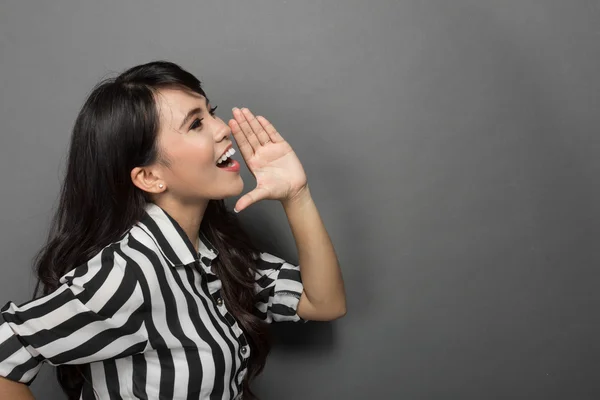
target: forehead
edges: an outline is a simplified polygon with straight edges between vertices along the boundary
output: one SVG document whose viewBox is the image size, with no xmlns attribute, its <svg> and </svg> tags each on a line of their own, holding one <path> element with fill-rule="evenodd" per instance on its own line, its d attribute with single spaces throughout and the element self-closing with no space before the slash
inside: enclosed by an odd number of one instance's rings
<svg viewBox="0 0 600 400">
<path fill-rule="evenodd" d="M 171 126 L 177 130 L 183 120 L 190 110 L 197 108 L 206 108 L 206 98 L 198 93 L 175 88 L 165 88 L 159 90 L 156 95 L 156 100 L 158 112 L 160 117 L 161 125 Z"/>
</svg>

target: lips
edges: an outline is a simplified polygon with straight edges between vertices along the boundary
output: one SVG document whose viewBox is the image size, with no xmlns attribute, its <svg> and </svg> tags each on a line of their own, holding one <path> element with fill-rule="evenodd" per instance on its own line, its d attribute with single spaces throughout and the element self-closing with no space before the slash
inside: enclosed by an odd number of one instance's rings
<svg viewBox="0 0 600 400">
<path fill-rule="evenodd" d="M 223 166 L 219 166 L 220 169 L 224 171 L 232 172 L 237 173 L 240 171 L 240 165 L 237 160 L 231 159 L 227 162 L 226 166 L 223 162 Z"/>
</svg>

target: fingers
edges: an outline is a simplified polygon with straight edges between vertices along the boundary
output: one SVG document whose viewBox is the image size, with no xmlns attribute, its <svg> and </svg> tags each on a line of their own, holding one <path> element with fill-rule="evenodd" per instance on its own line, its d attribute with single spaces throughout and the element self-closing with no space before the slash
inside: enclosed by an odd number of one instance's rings
<svg viewBox="0 0 600 400">
<path fill-rule="evenodd" d="M 241 111 L 241 110 L 236 107 L 232 109 L 234 118 L 240 128 L 239 133 L 243 134 L 245 138 L 255 152 L 261 145 L 257 137 L 254 133 L 252 128 Z"/>
<path fill-rule="evenodd" d="M 259 145 L 264 145 L 270 142 L 281 141 L 282 139 L 273 126 L 263 117 L 255 117 L 249 109 L 245 108 L 239 109 L 237 107 L 233 109 L 233 114 L 235 119 L 249 144 L 255 151 Z"/>
<path fill-rule="evenodd" d="M 270 122 L 265 118 L 261 116 L 257 116 L 256 118 L 261 125 L 265 131 L 269 136 L 270 140 L 275 143 L 282 141 L 284 141 L 282 137 Z"/>
<path fill-rule="evenodd" d="M 257 137 L 262 146 L 270 141 L 269 135 L 267 134 L 262 126 L 249 109 L 243 107 L 241 110 L 248 124 L 254 133 Z"/>
<path fill-rule="evenodd" d="M 230 119 L 228 124 L 232 132 L 241 154 L 244 159 L 248 159 L 254 154 L 254 150 L 251 144 L 250 144 L 237 121 L 233 119 Z"/>
<path fill-rule="evenodd" d="M 236 203 L 234 210 L 236 213 L 241 211 L 253 204 L 259 201 L 266 199 L 268 195 L 268 190 L 258 187 L 241 197 Z"/>
</svg>

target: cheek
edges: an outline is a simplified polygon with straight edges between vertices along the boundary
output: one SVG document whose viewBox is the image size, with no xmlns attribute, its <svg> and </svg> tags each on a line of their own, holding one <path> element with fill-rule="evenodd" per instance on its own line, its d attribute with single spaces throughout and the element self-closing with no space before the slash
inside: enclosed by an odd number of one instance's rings
<svg viewBox="0 0 600 400">
<path fill-rule="evenodd" d="M 207 168 L 215 166 L 214 155 L 214 145 L 212 141 L 199 137 L 192 140 L 184 141 L 171 152 L 171 156 L 172 162 L 178 164 L 182 167 L 187 168 L 191 168 L 197 172 Z"/>
</svg>

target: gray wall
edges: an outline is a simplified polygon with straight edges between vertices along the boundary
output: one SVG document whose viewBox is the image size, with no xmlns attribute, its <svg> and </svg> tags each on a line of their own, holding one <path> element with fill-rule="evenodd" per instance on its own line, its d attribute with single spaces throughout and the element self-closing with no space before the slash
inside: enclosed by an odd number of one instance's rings
<svg viewBox="0 0 600 400">
<path fill-rule="evenodd" d="M 600 193 L 598 189 L 600 101 L 600 6 L 597 1 L 574 0 L 280 1 L 16 1 L 1 0 L 0 9 L 0 182 L 2 189 L 0 216 L 0 301 L 27 301 L 32 284 L 31 258 L 42 243 L 56 198 L 72 123 L 87 93 L 101 77 L 139 63 L 163 57 L 179 63 L 202 79 L 225 119 L 232 106 L 247 106 L 271 119 L 303 159 L 314 195 L 339 254 L 347 284 L 349 313 L 338 322 L 277 326 L 277 344 L 257 388 L 264 399 L 591 399 L 600 397 L 599 263 Z M 264 203 L 247 210 L 241 216 L 265 247 L 294 261 L 294 246 L 283 212 L 276 203 Z M 47 365 L 32 387 L 40 399 L 61 399 L 51 368 Z"/>
</svg>

